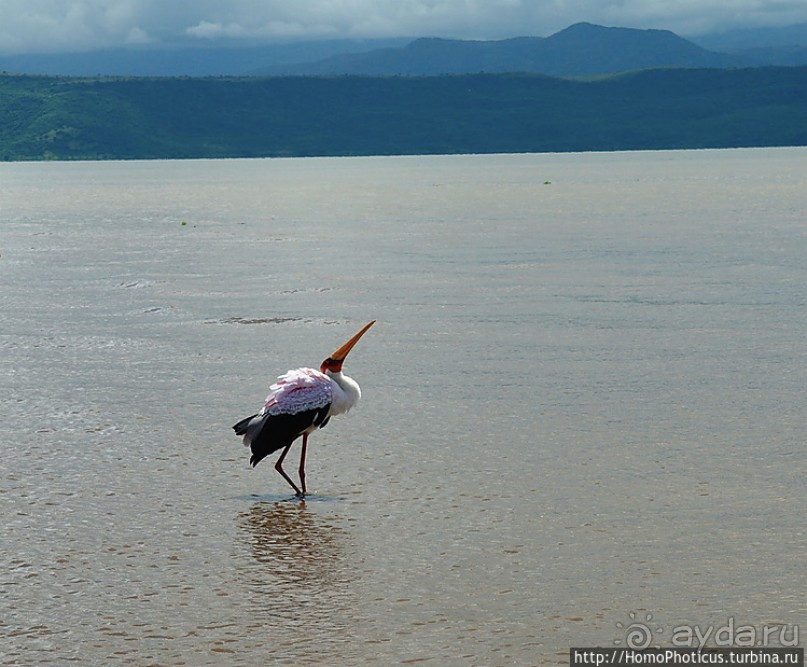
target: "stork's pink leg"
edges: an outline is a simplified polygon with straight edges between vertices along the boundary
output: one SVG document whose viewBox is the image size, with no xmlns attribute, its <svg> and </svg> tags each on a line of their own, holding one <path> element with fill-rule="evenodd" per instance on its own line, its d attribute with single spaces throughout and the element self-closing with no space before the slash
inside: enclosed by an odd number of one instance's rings
<svg viewBox="0 0 807 667">
<path fill-rule="evenodd" d="M 299 471 L 299 477 L 302 489 L 302 493 L 303 497 L 306 493 L 305 474 L 305 461 L 306 455 L 308 434 L 304 432 L 303 436 L 301 452 Z"/>
<path fill-rule="evenodd" d="M 291 486 L 294 490 L 297 496 L 301 497 L 304 495 L 282 468 L 282 463 L 286 456 L 293 443 L 289 443 L 283 450 L 275 465 L 275 468 Z"/>
</svg>

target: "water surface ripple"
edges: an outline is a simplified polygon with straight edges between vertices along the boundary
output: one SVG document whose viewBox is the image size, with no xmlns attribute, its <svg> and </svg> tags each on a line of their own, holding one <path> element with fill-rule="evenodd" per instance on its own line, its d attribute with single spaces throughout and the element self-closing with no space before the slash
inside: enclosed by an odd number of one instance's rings
<svg viewBox="0 0 807 667">
<path fill-rule="evenodd" d="M 0 164 L 0 438 L 0 665 L 525 665 L 568 664 L 569 646 L 624 645 L 628 624 L 646 621 L 656 644 L 671 645 L 673 628 L 737 625 L 790 629 L 805 621 L 805 401 L 807 152 L 801 149 L 651 153 L 158 162 Z M 372 317 L 379 320 L 345 364 L 364 389 L 360 407 L 312 437 L 307 473 L 313 497 L 299 503 L 267 463 L 253 470 L 230 425 L 259 406 L 273 377 L 292 366 L 315 365 Z"/>
</svg>

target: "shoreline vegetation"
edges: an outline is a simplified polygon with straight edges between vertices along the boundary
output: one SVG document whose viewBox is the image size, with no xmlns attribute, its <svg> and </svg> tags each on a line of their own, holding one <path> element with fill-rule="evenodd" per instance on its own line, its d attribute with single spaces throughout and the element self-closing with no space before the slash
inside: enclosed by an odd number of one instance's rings
<svg viewBox="0 0 807 667">
<path fill-rule="evenodd" d="M 554 78 L 537 74 L 479 74 L 411 77 L 322 76 L 186 78 L 68 77 L 0 74 L 0 161 L 407 155 L 479 153 L 570 152 L 792 146 L 807 145 L 807 67 L 764 67 L 741 69 L 652 69 L 584 80 Z"/>
</svg>

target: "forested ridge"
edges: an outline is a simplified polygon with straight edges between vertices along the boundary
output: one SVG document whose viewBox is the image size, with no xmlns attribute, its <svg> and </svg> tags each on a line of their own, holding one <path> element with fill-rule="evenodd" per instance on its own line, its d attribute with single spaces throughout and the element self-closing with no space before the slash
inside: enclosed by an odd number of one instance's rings
<svg viewBox="0 0 807 667">
<path fill-rule="evenodd" d="M 195 158 L 521 152 L 557 152 L 807 145 L 807 66 L 739 69 L 655 69 L 583 81 L 528 74 L 485 74 L 420 77 L 392 77 L 94 78 L 0 75 L 0 160 Z"/>
</svg>

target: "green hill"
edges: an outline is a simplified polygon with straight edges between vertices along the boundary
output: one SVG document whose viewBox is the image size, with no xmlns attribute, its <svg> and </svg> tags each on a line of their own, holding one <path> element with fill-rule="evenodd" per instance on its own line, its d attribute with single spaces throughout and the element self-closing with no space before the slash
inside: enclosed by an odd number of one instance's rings
<svg viewBox="0 0 807 667">
<path fill-rule="evenodd" d="M 807 145 L 807 68 L 761 68 L 729 70 L 685 69 L 651 70 L 586 82 L 550 78 L 541 75 L 489 74 L 414 78 L 398 77 L 152 78 L 84 78 L 0 75 L 0 160 L 173 158 L 577 151 L 796 145 Z"/>
</svg>

